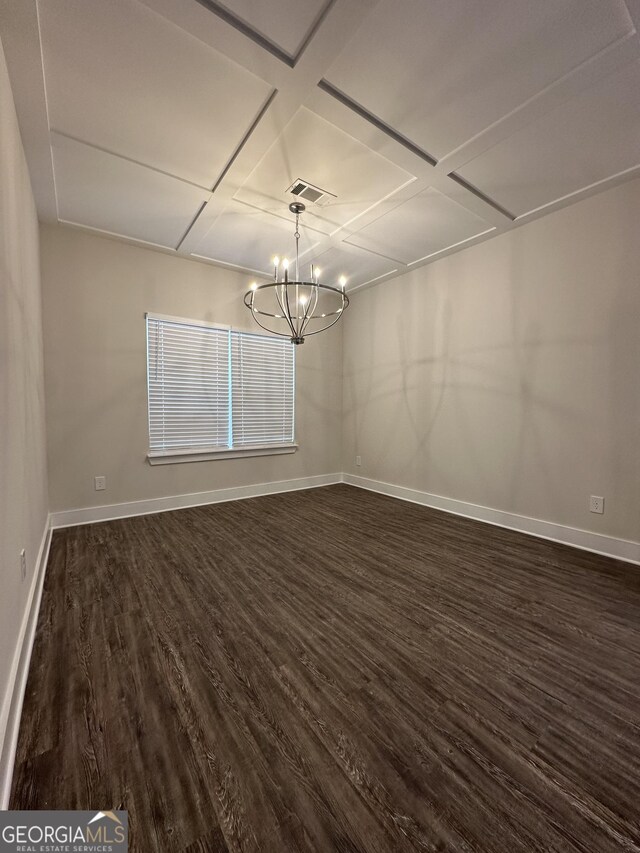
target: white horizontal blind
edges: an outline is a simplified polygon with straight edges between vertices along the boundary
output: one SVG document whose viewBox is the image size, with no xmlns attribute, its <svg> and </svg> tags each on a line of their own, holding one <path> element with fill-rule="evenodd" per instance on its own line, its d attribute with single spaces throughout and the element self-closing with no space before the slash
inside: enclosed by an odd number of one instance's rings
<svg viewBox="0 0 640 853">
<path fill-rule="evenodd" d="M 147 366 L 150 450 L 200 449 L 228 447 L 230 443 L 229 416 L 229 331 L 186 321 L 160 319 L 147 315 Z"/>
<path fill-rule="evenodd" d="M 294 346 L 289 340 L 258 334 L 251 334 L 231 331 L 232 413 L 232 439 L 234 447 L 293 443 L 294 437 Z"/>
</svg>

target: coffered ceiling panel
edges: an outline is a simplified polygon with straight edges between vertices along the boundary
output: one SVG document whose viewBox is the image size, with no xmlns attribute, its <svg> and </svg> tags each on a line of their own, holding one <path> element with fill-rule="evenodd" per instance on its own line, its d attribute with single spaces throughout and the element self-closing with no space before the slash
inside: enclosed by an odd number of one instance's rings
<svg viewBox="0 0 640 853">
<path fill-rule="evenodd" d="M 350 288 L 387 278 L 514 227 L 640 173 L 640 0 L 226 0 L 0 0 L 0 33 L 40 217 L 106 231 L 244 270 L 254 277 L 270 274 L 272 254 L 294 254 L 291 184 L 300 179 L 328 193 L 318 204 L 305 197 L 301 250 L 305 261 L 321 265 L 325 281 L 347 275 Z"/>
<path fill-rule="evenodd" d="M 292 221 L 273 216 L 241 203 L 234 202 L 222 214 L 199 245 L 194 255 L 245 269 L 269 276 L 273 273 L 272 260 L 275 255 L 292 260 L 295 255 L 294 227 Z M 300 253 L 311 250 L 318 242 L 322 235 L 310 229 L 300 226 Z"/>
<path fill-rule="evenodd" d="M 191 221 L 210 194 L 204 190 L 171 177 L 59 135 L 53 134 L 53 160 L 58 199 L 58 212 L 61 220 L 102 230 L 114 234 L 145 241 L 163 247 L 176 248 Z"/>
<path fill-rule="evenodd" d="M 640 61 L 631 63 L 596 87 L 549 113 L 503 141 L 463 167 L 460 172 L 465 179 L 487 192 L 513 213 L 522 215 L 611 176 L 640 165 Z"/>
<path fill-rule="evenodd" d="M 281 48 L 292 57 L 296 55 L 313 26 L 328 4 L 328 0 L 275 0 L 224 0 L 218 4 L 226 9 L 256 32 Z"/>
<path fill-rule="evenodd" d="M 379 252 L 406 265 L 491 230 L 491 225 L 433 188 L 428 188 L 374 221 L 348 239 L 348 243 Z"/>
<path fill-rule="evenodd" d="M 236 193 L 235 198 L 278 215 L 289 216 L 287 206 L 293 198 L 286 191 L 296 179 L 300 178 L 336 196 L 325 206 L 308 204 L 304 216 L 307 223 L 327 235 L 366 211 L 385 197 L 413 180 L 413 176 L 308 109 L 302 107 L 296 114 L 250 175 L 247 181 Z"/>
<path fill-rule="evenodd" d="M 304 258 L 307 274 L 311 263 L 320 268 L 320 279 L 323 283 L 338 287 L 341 275 L 345 277 L 347 291 L 354 287 L 359 286 L 398 269 L 396 264 L 387 258 L 343 244 L 341 248 L 335 247 L 318 253 L 310 252 Z"/>
<path fill-rule="evenodd" d="M 272 90 L 268 84 L 134 0 L 40 0 L 39 4 L 49 119 L 53 129 L 211 189 Z"/>
<path fill-rule="evenodd" d="M 449 0 L 382 0 L 365 20 L 362 26 L 325 75 L 332 85 L 439 160 L 552 83 L 633 29 L 623 0 L 493 0 L 489 2 L 453 2 Z"/>
</svg>

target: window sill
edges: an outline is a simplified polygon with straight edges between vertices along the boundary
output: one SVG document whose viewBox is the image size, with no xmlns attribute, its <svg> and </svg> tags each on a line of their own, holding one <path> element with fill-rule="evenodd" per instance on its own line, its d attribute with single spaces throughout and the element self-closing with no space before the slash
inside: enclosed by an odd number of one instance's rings
<svg viewBox="0 0 640 853">
<path fill-rule="evenodd" d="M 241 458 L 246 457 L 293 454 L 298 448 L 297 443 L 287 445 L 263 445 L 251 447 L 215 449 L 207 450 L 199 450 L 149 451 L 147 457 L 149 465 L 159 465 Z"/>
</svg>

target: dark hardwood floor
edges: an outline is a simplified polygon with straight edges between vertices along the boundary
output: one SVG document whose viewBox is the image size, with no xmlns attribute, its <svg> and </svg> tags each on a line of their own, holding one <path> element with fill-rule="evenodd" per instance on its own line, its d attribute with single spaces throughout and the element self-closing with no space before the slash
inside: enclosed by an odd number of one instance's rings
<svg viewBox="0 0 640 853">
<path fill-rule="evenodd" d="M 11 808 L 128 808 L 133 851 L 274 851 L 440 851 L 522 853 L 640 851 L 640 568 L 345 486 L 337 486 L 73 528 L 54 533 L 23 714 Z"/>
</svg>

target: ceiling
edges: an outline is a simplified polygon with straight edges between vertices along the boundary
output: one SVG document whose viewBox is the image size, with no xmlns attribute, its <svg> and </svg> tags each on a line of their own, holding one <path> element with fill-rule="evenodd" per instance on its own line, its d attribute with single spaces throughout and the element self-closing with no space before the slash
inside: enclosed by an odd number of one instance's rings
<svg viewBox="0 0 640 853">
<path fill-rule="evenodd" d="M 391 277 L 497 234 L 640 173 L 640 0 L 338 0 L 0 0 L 0 28 L 40 219 L 63 222 L 260 275 L 269 273 L 272 254 L 287 255 L 294 247 L 287 189 L 299 178 L 330 192 L 328 203 L 307 204 L 300 236 L 304 261 L 320 265 L 326 283 L 346 274 L 349 290 Z"/>
</svg>

